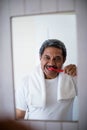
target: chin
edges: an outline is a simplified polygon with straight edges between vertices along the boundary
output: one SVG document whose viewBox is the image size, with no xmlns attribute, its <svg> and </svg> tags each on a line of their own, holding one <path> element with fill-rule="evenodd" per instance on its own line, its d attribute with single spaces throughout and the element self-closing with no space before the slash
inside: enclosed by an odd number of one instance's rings
<svg viewBox="0 0 87 130">
<path fill-rule="evenodd" d="M 53 79 L 57 77 L 57 75 L 53 76 L 54 75 L 46 75 L 45 73 L 45 78 L 48 79 Z"/>
</svg>

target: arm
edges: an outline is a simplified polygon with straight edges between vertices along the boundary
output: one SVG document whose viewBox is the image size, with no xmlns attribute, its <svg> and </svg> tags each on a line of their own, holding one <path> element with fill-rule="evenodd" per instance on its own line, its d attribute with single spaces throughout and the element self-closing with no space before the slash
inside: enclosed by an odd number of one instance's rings
<svg viewBox="0 0 87 130">
<path fill-rule="evenodd" d="M 25 113 L 25 111 L 18 109 L 16 109 L 16 119 L 24 119 Z"/>
<path fill-rule="evenodd" d="M 68 75 L 75 76 L 77 75 L 77 69 L 76 65 L 72 64 L 68 65 L 64 67 L 64 72 L 68 74 Z"/>
<path fill-rule="evenodd" d="M 21 82 L 19 87 L 18 87 L 15 92 L 15 96 L 16 110 L 16 119 L 24 119 L 27 108 L 27 104 L 26 99 L 28 97 L 24 96 L 27 95 L 27 91 L 28 93 L 27 89 L 28 83 L 27 85 L 28 81 L 26 77 L 24 78 L 23 78 Z"/>
</svg>

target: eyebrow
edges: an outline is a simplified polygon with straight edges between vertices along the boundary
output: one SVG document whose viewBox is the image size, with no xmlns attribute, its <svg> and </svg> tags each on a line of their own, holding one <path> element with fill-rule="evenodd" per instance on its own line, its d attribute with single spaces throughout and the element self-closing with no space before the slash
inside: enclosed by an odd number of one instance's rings
<svg viewBox="0 0 87 130">
<path fill-rule="evenodd" d="M 56 56 L 53 58 L 61 58 L 61 56 Z M 50 56 L 46 54 L 46 55 L 43 56 L 45 57 L 50 57 Z"/>
</svg>

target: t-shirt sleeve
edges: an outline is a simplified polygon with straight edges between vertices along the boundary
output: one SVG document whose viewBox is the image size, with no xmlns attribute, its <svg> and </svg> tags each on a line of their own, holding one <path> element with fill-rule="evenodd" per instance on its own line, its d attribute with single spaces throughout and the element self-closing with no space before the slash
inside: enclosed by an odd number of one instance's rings
<svg viewBox="0 0 87 130">
<path fill-rule="evenodd" d="M 26 96 L 27 90 L 28 82 L 27 78 L 25 78 L 21 81 L 20 86 L 19 85 L 17 89 L 16 87 L 15 94 L 15 102 L 16 108 L 22 110 L 26 111 L 27 107 Z"/>
</svg>

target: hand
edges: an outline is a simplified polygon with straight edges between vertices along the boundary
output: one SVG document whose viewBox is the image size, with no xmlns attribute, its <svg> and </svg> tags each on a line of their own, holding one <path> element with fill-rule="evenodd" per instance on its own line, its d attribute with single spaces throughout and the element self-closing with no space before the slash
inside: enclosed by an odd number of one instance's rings
<svg viewBox="0 0 87 130">
<path fill-rule="evenodd" d="M 28 127 L 21 122 L 18 121 L 18 122 L 15 120 L 8 118 L 3 119 L 5 118 L 1 119 L 0 120 L 0 129 L 3 130 L 35 130 L 33 128 L 28 125 Z"/>
<path fill-rule="evenodd" d="M 71 64 L 64 67 L 64 73 L 67 73 L 68 75 L 75 76 L 77 75 L 77 68 L 75 64 Z"/>
</svg>

